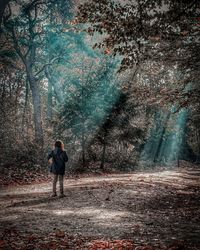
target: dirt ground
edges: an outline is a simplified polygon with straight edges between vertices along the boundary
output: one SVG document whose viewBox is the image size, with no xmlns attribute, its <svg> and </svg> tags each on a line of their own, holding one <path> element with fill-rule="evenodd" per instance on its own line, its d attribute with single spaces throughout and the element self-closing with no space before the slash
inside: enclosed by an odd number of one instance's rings
<svg viewBox="0 0 200 250">
<path fill-rule="evenodd" d="M 155 249 L 200 249 L 200 170 L 195 168 L 174 169 L 150 172 L 140 172 L 128 174 L 112 174 L 101 176 L 65 179 L 65 198 L 50 198 L 52 186 L 51 182 L 1 188 L 0 195 L 0 249 L 134 249 L 138 250 Z"/>
</svg>

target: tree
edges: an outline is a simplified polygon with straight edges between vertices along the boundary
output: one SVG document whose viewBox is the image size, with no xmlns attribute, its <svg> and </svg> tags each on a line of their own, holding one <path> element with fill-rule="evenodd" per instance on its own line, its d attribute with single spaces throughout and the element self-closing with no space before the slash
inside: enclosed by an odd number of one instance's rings
<svg viewBox="0 0 200 250">
<path fill-rule="evenodd" d="M 58 20 L 61 14 L 60 12 L 63 11 L 61 7 L 64 3 L 64 2 L 71 3 L 71 1 L 63 1 L 59 2 L 51 1 L 46 1 L 42 2 L 37 0 L 35 1 L 29 1 L 28 3 L 20 1 L 15 1 L 17 2 L 10 1 L 6 12 L 4 16 L 3 26 L 4 36 L 12 45 L 13 49 L 23 65 L 26 73 L 27 82 L 32 94 L 32 98 L 34 114 L 35 136 L 36 141 L 39 145 L 43 145 L 44 139 L 42 121 L 42 109 L 41 96 L 42 82 L 44 79 L 44 73 L 46 70 L 46 77 L 48 77 L 51 86 L 53 81 L 50 78 L 50 71 L 49 67 L 56 63 L 63 55 L 60 49 L 57 53 L 54 53 L 50 58 L 51 49 L 47 50 L 48 39 L 47 23 L 50 22 L 50 14 L 51 14 L 54 6 L 54 15 L 57 19 L 56 23 L 54 22 L 51 28 L 57 32 L 58 32 L 58 26 L 60 27 Z M 57 93 L 61 93 L 58 88 Z M 55 83 L 54 85 L 54 90 L 56 90 Z M 17 8 L 18 13 L 15 12 Z M 50 100 L 50 94 L 49 95 L 49 102 Z M 61 49 L 64 49 L 63 45 Z"/>
<path fill-rule="evenodd" d="M 101 1 L 93 0 L 82 4 L 79 8 L 78 17 L 78 22 L 88 23 L 90 26 L 87 31 L 92 35 L 96 32 L 107 34 L 103 38 L 101 42 L 97 43 L 95 47 L 103 47 L 105 50 L 108 49 L 114 54 L 119 54 L 122 56 L 121 69 L 124 70 L 128 68 L 138 67 L 142 68 L 144 63 L 158 62 L 173 66 L 176 65 L 184 75 L 185 80 L 184 84 L 192 82 L 193 78 L 199 79 L 198 75 L 199 49 L 200 44 L 198 39 L 199 33 L 199 1 L 175 1 L 169 0 L 165 1 L 157 0 L 152 1 L 150 0 L 144 1 L 138 0 L 133 2 L 123 3 L 109 0 Z M 192 89 L 191 96 L 196 95 L 196 88 Z M 192 98 L 187 102 L 192 104 Z"/>
<path fill-rule="evenodd" d="M 4 12 L 10 0 L 0 0 L 0 29 L 1 27 L 2 21 Z"/>
<path fill-rule="evenodd" d="M 37 47 L 40 43 L 40 37 L 41 33 L 37 24 L 38 22 L 38 6 L 41 4 L 37 2 L 32 2 L 28 4 L 20 6 L 21 8 L 21 13 L 18 17 L 6 20 L 4 22 L 5 31 L 4 34 L 13 44 L 13 48 L 23 64 L 25 68 L 26 76 L 31 90 L 33 103 L 34 112 L 35 134 L 36 141 L 41 145 L 43 144 L 43 131 L 42 124 L 41 103 L 41 99 L 40 88 L 38 80 L 36 77 L 37 73 L 37 63 L 38 49 Z M 9 9 L 12 15 L 13 10 L 10 4 Z"/>
</svg>

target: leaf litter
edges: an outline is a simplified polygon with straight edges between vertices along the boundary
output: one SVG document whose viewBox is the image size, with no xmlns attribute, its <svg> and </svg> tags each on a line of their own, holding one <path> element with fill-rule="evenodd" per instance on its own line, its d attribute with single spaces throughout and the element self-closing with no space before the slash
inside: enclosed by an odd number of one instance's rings
<svg viewBox="0 0 200 250">
<path fill-rule="evenodd" d="M 200 171 L 195 165 L 182 168 L 157 171 L 134 172 L 127 174 L 110 174 L 98 176 L 88 176 L 77 178 L 65 178 L 65 192 L 66 196 L 62 199 L 50 197 L 52 183 L 48 181 L 40 183 L 32 183 L 25 185 L 2 187 L 0 195 L 0 249 L 82 249 L 95 250 L 99 249 L 156 250 L 196 250 L 200 248 Z"/>
</svg>

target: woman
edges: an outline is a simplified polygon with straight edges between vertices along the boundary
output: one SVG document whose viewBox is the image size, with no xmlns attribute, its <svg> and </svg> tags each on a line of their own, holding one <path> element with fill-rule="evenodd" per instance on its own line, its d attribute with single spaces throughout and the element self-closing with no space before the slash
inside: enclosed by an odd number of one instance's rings
<svg viewBox="0 0 200 250">
<path fill-rule="evenodd" d="M 51 165 L 50 166 L 50 172 L 53 173 L 54 176 L 53 181 L 53 192 L 52 197 L 56 197 L 57 196 L 56 185 L 58 180 L 59 180 L 60 192 L 59 198 L 65 197 L 64 192 L 64 185 L 63 183 L 65 171 L 65 162 L 69 161 L 68 160 L 68 157 L 65 150 L 64 149 L 64 145 L 62 141 L 58 140 L 55 143 L 55 149 L 51 151 L 51 152 L 48 156 L 48 160 Z"/>
</svg>

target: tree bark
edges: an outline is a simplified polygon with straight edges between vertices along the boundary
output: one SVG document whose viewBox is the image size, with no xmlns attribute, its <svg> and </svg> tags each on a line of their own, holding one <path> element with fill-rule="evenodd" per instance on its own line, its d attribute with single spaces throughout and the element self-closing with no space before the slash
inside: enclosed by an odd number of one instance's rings
<svg viewBox="0 0 200 250">
<path fill-rule="evenodd" d="M 1 27 L 2 22 L 3 18 L 3 15 L 6 8 L 6 7 L 10 1 L 11 0 L 0 0 L 0 29 Z"/>
<path fill-rule="evenodd" d="M 106 148 L 106 144 L 104 140 L 103 149 L 101 161 L 100 169 L 103 170 L 104 170 L 105 156 Z"/>
<path fill-rule="evenodd" d="M 25 87 L 26 91 L 25 96 L 25 101 L 23 113 L 22 120 L 22 133 L 25 138 L 24 133 L 25 135 L 25 126 L 27 125 L 26 123 L 26 119 L 28 104 L 29 100 L 28 95 L 29 97 L 29 86 L 28 79 L 26 79 L 26 89 Z"/>
<path fill-rule="evenodd" d="M 32 73 L 32 72 L 31 68 L 27 65 L 26 64 L 26 68 L 28 80 L 30 85 L 30 89 L 32 94 L 33 107 L 34 115 L 35 133 L 35 138 L 37 143 L 41 146 L 43 146 L 44 139 L 43 137 L 42 118 L 42 114 L 41 110 L 42 110 L 41 100 L 40 89 L 37 82 Z"/>
<path fill-rule="evenodd" d="M 51 121 L 53 116 L 52 109 L 53 104 L 52 101 L 52 85 L 50 81 L 48 81 L 48 95 L 47 106 L 48 104 L 47 109 L 47 116 L 49 121 Z"/>
<path fill-rule="evenodd" d="M 82 161 L 83 167 L 84 169 L 86 165 L 85 154 L 85 139 L 84 130 L 83 132 L 84 128 L 82 128 L 82 137 L 81 135 L 82 139 L 81 137 L 82 141 L 82 144 L 81 142 L 82 146 Z"/>
<path fill-rule="evenodd" d="M 161 131 L 159 135 L 159 142 L 158 142 L 156 150 L 153 158 L 153 162 L 156 163 L 156 161 L 157 161 L 161 160 L 157 158 L 159 158 L 160 149 L 163 142 L 163 137 L 165 134 L 165 133 L 167 126 L 168 121 L 170 117 L 170 113 L 168 113 L 162 126 Z"/>
<path fill-rule="evenodd" d="M 57 83 L 57 80 L 55 79 L 54 78 L 49 71 L 51 70 L 47 69 L 45 71 L 46 78 L 47 76 L 48 81 L 52 86 L 54 90 L 56 97 L 59 103 L 62 103 L 64 100 L 63 93 L 61 89 Z"/>
<path fill-rule="evenodd" d="M 196 163 L 199 163 L 200 161 L 200 129 L 198 129 L 196 133 L 196 138 L 197 150 Z"/>
</svg>

